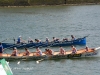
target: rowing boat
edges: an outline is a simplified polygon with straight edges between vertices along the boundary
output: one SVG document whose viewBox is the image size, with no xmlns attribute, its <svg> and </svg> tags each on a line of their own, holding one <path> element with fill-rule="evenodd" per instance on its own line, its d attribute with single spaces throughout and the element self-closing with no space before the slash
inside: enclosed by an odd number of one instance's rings
<svg viewBox="0 0 100 75">
<path fill-rule="evenodd" d="M 97 56 L 98 52 L 100 49 L 100 47 L 96 47 L 98 48 L 94 48 L 90 49 L 90 47 L 88 51 L 85 50 L 87 49 L 81 49 L 76 52 L 78 53 L 72 54 L 72 53 L 71 49 L 70 51 L 65 51 L 67 52 L 63 55 L 61 55 L 60 56 L 59 51 L 55 51 L 53 55 L 46 55 L 43 51 L 43 55 L 42 56 L 38 56 L 37 57 L 36 52 L 32 52 L 28 55 L 30 56 L 23 56 L 23 53 L 18 54 L 18 56 L 11 56 L 11 54 L 2 54 L 1 53 L 0 58 L 5 58 L 7 60 L 21 60 L 19 59 L 24 60 L 22 59 L 27 60 L 37 60 L 46 59 L 44 60 L 53 59 L 64 59 L 71 58 L 75 58 L 88 57 Z"/>
<path fill-rule="evenodd" d="M 79 38 L 74 40 L 68 41 L 59 41 L 45 42 L 41 42 L 35 43 L 37 42 L 27 43 L 14 44 L 12 43 L 2 43 L 3 47 L 6 48 L 14 48 L 12 47 L 23 48 L 25 47 L 30 48 L 43 47 L 49 47 L 47 46 L 51 47 L 60 46 L 64 46 L 77 45 L 86 45 L 86 37 L 82 37 L 84 38 Z"/>
</svg>

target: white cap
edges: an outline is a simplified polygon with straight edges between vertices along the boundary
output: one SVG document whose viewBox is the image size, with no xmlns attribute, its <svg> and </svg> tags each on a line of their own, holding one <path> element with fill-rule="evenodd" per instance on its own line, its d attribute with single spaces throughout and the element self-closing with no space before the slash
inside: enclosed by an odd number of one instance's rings
<svg viewBox="0 0 100 75">
<path fill-rule="evenodd" d="M 18 48 L 14 47 L 14 51 L 15 50 Z"/>
</svg>

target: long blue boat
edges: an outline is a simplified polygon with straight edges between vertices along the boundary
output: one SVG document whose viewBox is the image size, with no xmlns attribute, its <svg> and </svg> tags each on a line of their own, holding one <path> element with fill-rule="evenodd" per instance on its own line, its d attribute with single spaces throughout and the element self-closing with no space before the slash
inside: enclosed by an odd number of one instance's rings
<svg viewBox="0 0 100 75">
<path fill-rule="evenodd" d="M 43 47 L 50 47 L 63 46 L 77 45 L 86 45 L 86 37 L 82 37 L 84 38 L 79 38 L 74 40 L 68 41 L 59 41 L 45 42 L 40 42 L 36 43 L 38 42 L 26 43 L 15 44 L 13 43 L 2 43 L 3 47 L 6 48 L 11 48 L 15 47 L 20 48 L 26 48 L 24 47 L 30 48 Z"/>
</svg>

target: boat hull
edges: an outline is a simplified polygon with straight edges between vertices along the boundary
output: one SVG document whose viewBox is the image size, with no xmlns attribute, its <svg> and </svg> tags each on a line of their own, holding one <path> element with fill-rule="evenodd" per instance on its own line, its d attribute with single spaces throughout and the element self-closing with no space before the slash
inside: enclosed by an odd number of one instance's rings
<svg viewBox="0 0 100 75">
<path fill-rule="evenodd" d="M 94 49 L 90 49 L 87 53 L 85 50 L 86 49 L 78 50 L 76 54 L 72 54 L 72 52 L 71 51 L 67 51 L 65 55 L 59 55 L 59 52 L 54 52 L 54 55 L 46 55 L 44 52 L 42 56 L 36 56 L 36 53 L 34 52 L 32 53 L 28 56 L 24 56 L 21 54 L 20 54 L 17 56 L 12 56 L 9 54 L 2 54 L 0 57 L 1 59 L 4 58 L 7 60 L 39 60 L 43 59 L 46 60 L 59 59 L 63 59 L 76 58 L 89 57 L 97 56 L 99 50 L 100 50 L 100 46 L 99 49 L 93 50 Z"/>
<path fill-rule="evenodd" d="M 15 47 L 20 48 L 26 48 L 24 47 L 30 48 L 43 47 L 48 47 L 49 46 L 50 47 L 63 46 L 78 45 L 86 45 L 86 37 L 82 37 L 84 38 L 79 38 L 75 40 L 71 41 L 58 41 L 52 42 L 46 43 L 48 42 L 44 42 L 34 43 L 36 42 L 30 43 L 23 43 L 19 44 L 7 43 L 2 43 L 3 47 L 6 48 L 11 48 Z"/>
</svg>

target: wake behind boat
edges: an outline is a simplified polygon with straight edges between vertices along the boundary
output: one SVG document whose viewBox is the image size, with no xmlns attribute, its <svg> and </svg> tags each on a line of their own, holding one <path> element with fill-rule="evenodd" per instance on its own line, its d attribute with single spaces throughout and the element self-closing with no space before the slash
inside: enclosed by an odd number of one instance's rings
<svg viewBox="0 0 100 75">
<path fill-rule="evenodd" d="M 19 59 L 24 60 L 22 59 L 27 60 L 44 60 L 57 59 L 62 59 L 73 58 L 77 58 L 88 57 L 97 56 L 98 53 L 100 49 L 100 47 L 96 47 L 98 48 L 89 48 L 87 52 L 86 49 L 81 49 L 76 52 L 78 53 L 73 54 L 71 50 L 65 52 L 65 54 L 61 55 L 59 51 L 55 51 L 52 55 L 47 55 L 44 51 L 41 56 L 39 56 L 35 53 L 37 52 L 31 52 L 28 56 L 24 56 L 24 53 L 21 53 L 16 56 L 11 56 L 11 54 L 5 54 L 7 53 L 3 54 L 0 54 L 0 58 L 5 58 L 7 60 L 21 60 Z"/>
<path fill-rule="evenodd" d="M 86 45 L 86 37 L 82 37 L 84 38 L 79 38 L 72 40 L 67 40 L 65 39 L 62 41 L 57 40 L 48 42 L 47 41 L 43 42 L 42 41 L 38 42 L 34 42 L 24 43 L 15 43 L 17 44 L 11 43 L 2 43 L 3 47 L 6 48 L 11 48 L 15 47 L 20 48 L 26 48 L 24 47 L 30 48 L 43 47 L 50 47 L 63 46 L 77 45 Z"/>
</svg>

